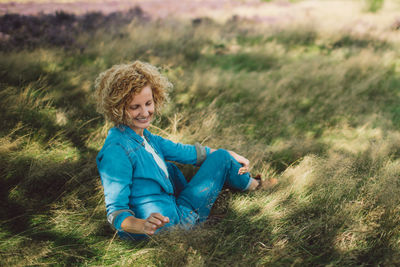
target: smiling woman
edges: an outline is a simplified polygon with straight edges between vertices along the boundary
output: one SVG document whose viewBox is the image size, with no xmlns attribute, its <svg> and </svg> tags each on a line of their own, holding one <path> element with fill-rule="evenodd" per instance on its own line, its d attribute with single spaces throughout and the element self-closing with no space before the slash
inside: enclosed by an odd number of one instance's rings
<svg viewBox="0 0 400 267">
<path fill-rule="evenodd" d="M 166 98 L 166 90 L 172 86 L 165 77 L 161 75 L 155 67 L 147 63 L 136 61 L 130 64 L 117 65 L 100 74 L 96 81 L 96 93 L 99 112 L 115 125 L 109 132 L 103 147 L 97 157 L 97 163 L 104 190 L 108 221 L 123 239 L 141 239 L 174 225 L 187 229 L 196 224 L 206 220 L 219 193 L 224 185 L 240 190 L 254 190 L 259 185 L 258 181 L 250 177 L 248 173 L 249 161 L 236 153 L 222 149 L 217 150 L 197 144 L 191 145 L 176 143 L 151 133 L 147 129 Z M 199 172 L 188 183 L 180 170 L 171 161 L 200 166 Z"/>
</svg>

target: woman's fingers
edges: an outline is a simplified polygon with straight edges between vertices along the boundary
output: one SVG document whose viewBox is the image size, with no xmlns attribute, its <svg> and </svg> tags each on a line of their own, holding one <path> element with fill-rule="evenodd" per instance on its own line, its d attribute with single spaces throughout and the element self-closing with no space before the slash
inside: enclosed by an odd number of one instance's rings
<svg viewBox="0 0 400 267">
<path fill-rule="evenodd" d="M 164 216 L 159 213 L 152 213 L 146 220 L 144 224 L 144 231 L 145 233 L 150 235 L 154 234 L 157 229 L 162 227 L 167 223 L 169 222 L 169 218 Z"/>
<path fill-rule="evenodd" d="M 249 169 L 250 161 L 246 158 L 232 151 L 229 151 L 229 152 L 234 159 L 240 164 L 243 166 L 239 169 L 238 174 L 243 174 L 249 171 Z"/>
<path fill-rule="evenodd" d="M 160 214 L 161 213 L 153 213 L 149 216 L 155 219 L 160 221 L 160 222 L 164 224 L 169 222 L 169 218 Z"/>
<path fill-rule="evenodd" d="M 249 160 L 243 157 L 243 162 L 242 160 L 243 167 L 244 167 L 248 168 L 249 166 L 249 162 L 250 164 Z"/>
<path fill-rule="evenodd" d="M 241 167 L 238 172 L 239 175 L 245 174 L 245 173 L 249 172 L 249 168 L 247 167 Z"/>
<path fill-rule="evenodd" d="M 242 167 L 248 167 L 250 162 L 249 161 L 248 159 L 242 156 L 239 156 L 238 162 L 244 166 Z"/>
<path fill-rule="evenodd" d="M 238 174 L 240 174 L 241 175 L 246 173 L 249 172 L 249 162 L 250 164 L 249 160 L 241 156 L 240 161 L 237 161 L 243 166 L 239 169 Z"/>
<path fill-rule="evenodd" d="M 149 235 L 153 235 L 156 229 L 156 226 L 148 221 L 145 221 L 143 229 L 144 233 Z"/>
<path fill-rule="evenodd" d="M 164 223 L 160 220 L 154 217 L 150 216 L 147 221 L 158 227 L 163 225 Z"/>
</svg>

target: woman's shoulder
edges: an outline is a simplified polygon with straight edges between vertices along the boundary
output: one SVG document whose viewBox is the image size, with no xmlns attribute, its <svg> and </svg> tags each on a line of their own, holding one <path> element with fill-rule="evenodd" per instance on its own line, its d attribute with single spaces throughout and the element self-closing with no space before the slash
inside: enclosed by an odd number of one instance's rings
<svg viewBox="0 0 400 267">
<path fill-rule="evenodd" d="M 120 127 L 116 126 L 116 127 L 111 128 L 108 133 L 105 141 L 103 146 L 101 150 L 102 151 L 109 149 L 111 149 L 114 147 L 120 147 L 128 153 L 129 152 L 133 150 L 137 150 L 140 145 L 141 141 L 134 138 L 136 137 L 129 134 L 129 130 L 124 127 Z"/>
<path fill-rule="evenodd" d="M 111 144 L 119 144 L 124 143 L 127 139 L 126 133 L 125 135 L 123 131 L 118 127 L 112 127 L 108 132 L 107 136 L 105 140 L 104 146 L 108 146 Z"/>
</svg>

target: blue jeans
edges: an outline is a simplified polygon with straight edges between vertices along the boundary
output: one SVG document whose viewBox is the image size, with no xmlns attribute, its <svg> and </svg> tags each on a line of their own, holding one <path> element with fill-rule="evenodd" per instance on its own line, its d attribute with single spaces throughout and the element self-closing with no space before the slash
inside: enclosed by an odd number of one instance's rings
<svg viewBox="0 0 400 267">
<path fill-rule="evenodd" d="M 243 191 L 250 187 L 251 179 L 248 173 L 242 175 L 238 175 L 238 171 L 241 166 L 226 150 L 220 149 L 209 155 L 193 178 L 188 183 L 176 165 L 168 162 L 168 170 L 170 174 L 170 179 L 173 185 L 177 204 L 185 206 L 197 213 L 199 217 L 199 222 L 202 222 L 206 220 L 216 199 L 224 184 L 231 188 Z"/>
<path fill-rule="evenodd" d="M 170 223 L 157 230 L 156 233 L 175 225 L 180 225 L 187 229 L 196 224 L 206 220 L 216 199 L 224 185 L 234 189 L 245 191 L 250 185 L 252 180 L 248 173 L 239 175 L 238 171 L 241 166 L 226 150 L 220 149 L 208 155 L 208 156 L 190 182 L 187 182 L 183 174 L 175 164 L 167 162 L 167 166 L 169 174 L 169 178 L 174 188 L 174 209 L 179 216 L 174 218 L 170 218 Z M 132 234 L 121 231 L 118 233 L 122 239 L 144 239 L 146 235 Z M 156 211 L 148 210 L 149 214 Z M 162 211 L 159 212 L 165 216 Z"/>
</svg>

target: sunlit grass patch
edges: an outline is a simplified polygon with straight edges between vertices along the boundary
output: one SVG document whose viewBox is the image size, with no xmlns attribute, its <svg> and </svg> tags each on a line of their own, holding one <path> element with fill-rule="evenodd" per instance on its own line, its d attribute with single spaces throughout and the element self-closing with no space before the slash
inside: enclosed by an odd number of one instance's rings
<svg viewBox="0 0 400 267">
<path fill-rule="evenodd" d="M 391 177 L 398 177 L 398 173 L 391 172 L 391 175 L 382 175 L 392 163 L 390 159 L 390 152 L 382 153 L 370 148 L 370 150 L 355 157 L 344 154 L 334 154 L 324 159 L 314 159 L 314 165 L 306 166 L 302 160 L 296 167 L 289 167 L 282 177 L 291 177 L 296 180 L 292 183 L 293 189 L 302 188 L 303 195 L 307 195 L 308 203 L 304 206 L 306 214 L 324 211 L 321 217 L 308 217 L 312 226 L 314 220 L 323 219 L 325 223 L 339 230 L 339 234 L 335 238 L 333 242 L 340 253 L 345 256 L 343 263 L 355 263 L 361 260 L 373 260 L 372 256 L 365 257 L 368 253 L 372 253 L 381 242 L 387 242 L 381 235 L 388 236 L 387 229 L 381 223 L 391 221 L 385 214 L 392 214 L 393 210 L 392 204 L 384 204 L 378 201 L 383 184 L 388 183 L 397 188 Z M 382 239 L 378 240 L 369 239 L 376 235 L 380 235 Z M 301 169 L 304 175 L 295 174 L 296 169 Z M 375 251 L 376 255 L 387 255 L 382 251 Z M 307 225 L 303 224 L 305 231 L 312 231 Z M 301 208 L 301 206 L 293 206 L 293 212 Z M 389 198 L 394 197 L 398 194 L 393 192 Z M 398 201 L 394 200 L 394 205 L 398 207 Z M 315 179 L 305 179 L 310 177 L 310 173 Z M 297 220 L 293 216 L 290 220 Z M 385 195 L 391 191 L 385 191 Z M 297 205 L 302 202 L 297 201 Z"/>
<path fill-rule="evenodd" d="M 364 152 L 371 146 L 371 142 L 375 142 L 379 140 L 382 140 L 383 136 L 382 130 L 378 128 L 372 129 L 366 125 L 362 127 L 355 129 L 345 125 L 343 127 L 337 128 L 331 131 L 327 131 L 324 135 L 325 142 L 329 144 L 334 151 L 343 150 L 355 154 Z"/>
</svg>

